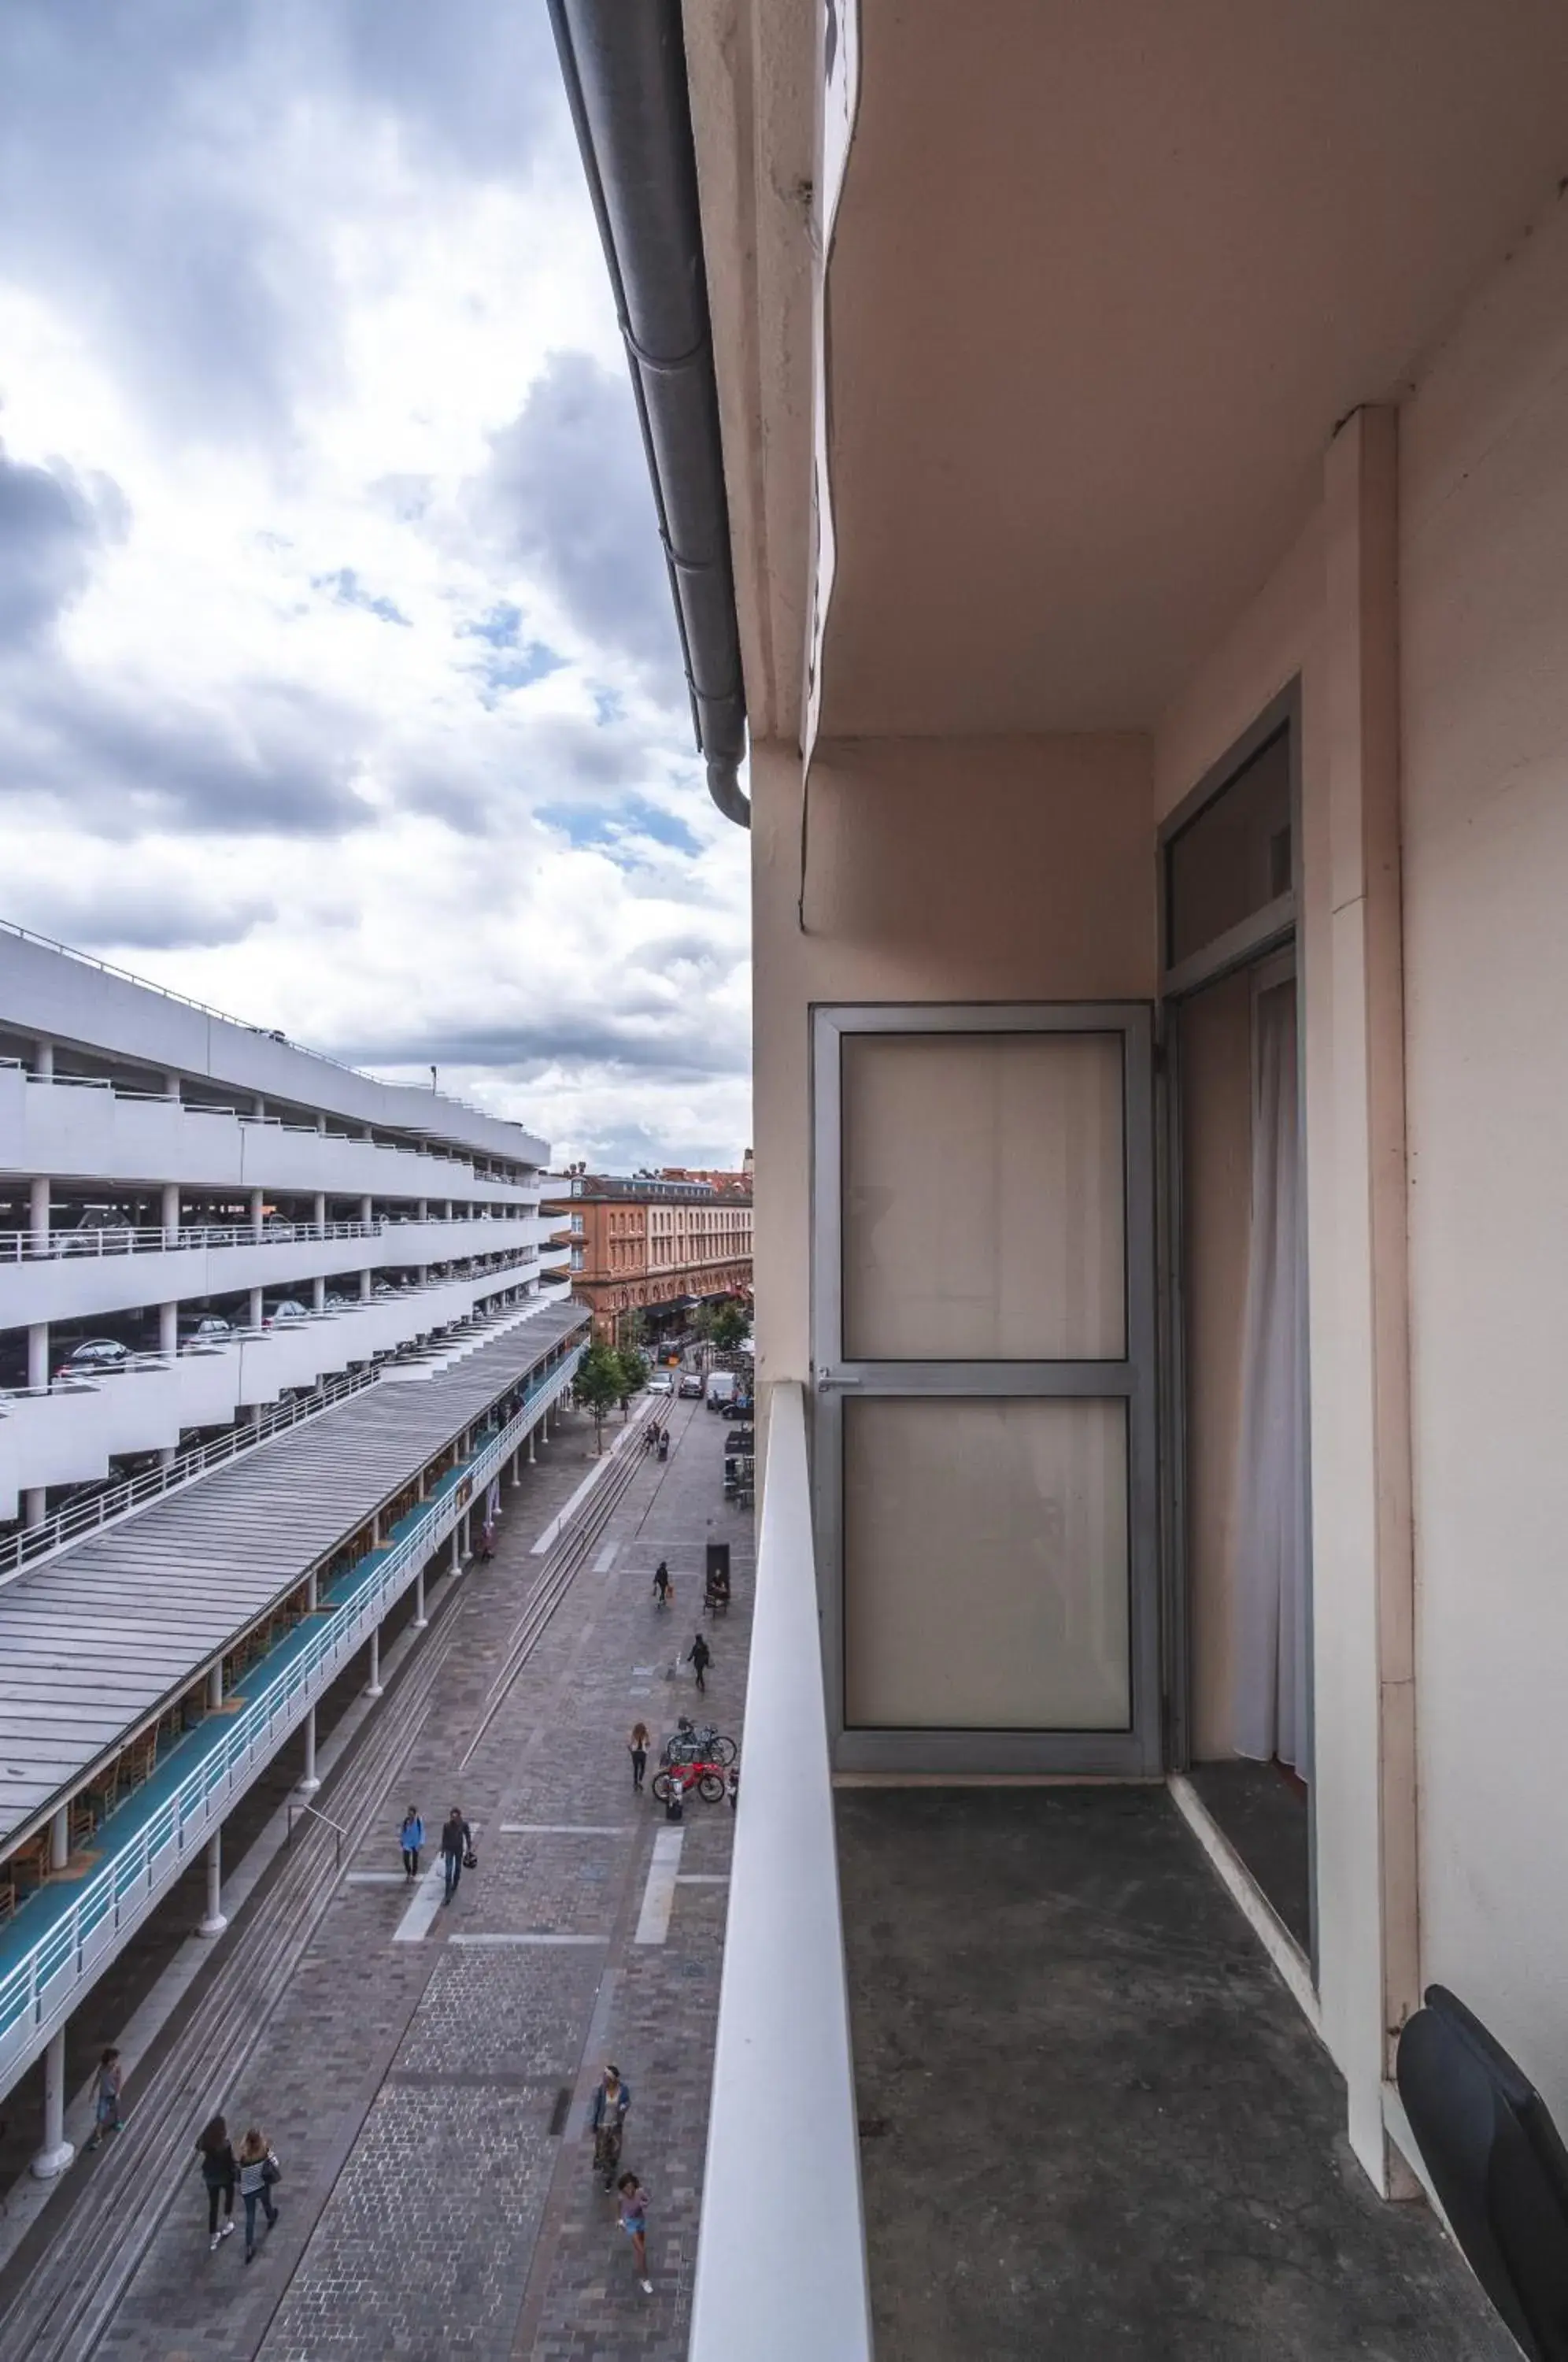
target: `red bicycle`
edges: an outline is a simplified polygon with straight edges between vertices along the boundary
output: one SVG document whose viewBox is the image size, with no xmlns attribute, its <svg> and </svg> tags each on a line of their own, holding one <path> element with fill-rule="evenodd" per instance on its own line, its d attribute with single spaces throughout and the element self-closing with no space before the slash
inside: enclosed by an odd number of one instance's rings
<svg viewBox="0 0 1568 2362">
<path fill-rule="evenodd" d="M 710 1760 L 684 1762 L 665 1768 L 655 1774 L 651 1786 L 653 1795 L 659 1802 L 668 1803 L 673 1794 L 679 1794 L 683 1798 L 694 1788 L 703 1802 L 713 1803 L 722 1801 L 726 1792 L 724 1774 L 721 1766 Z"/>
</svg>

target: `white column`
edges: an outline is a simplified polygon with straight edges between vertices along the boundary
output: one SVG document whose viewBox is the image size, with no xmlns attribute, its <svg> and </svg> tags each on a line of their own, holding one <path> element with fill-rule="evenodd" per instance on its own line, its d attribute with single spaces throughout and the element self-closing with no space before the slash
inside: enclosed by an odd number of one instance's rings
<svg viewBox="0 0 1568 2362">
<path fill-rule="evenodd" d="M 462 1567 L 460 1529 L 454 1528 L 451 1537 L 450 1569 L 453 1574 L 460 1573 Z"/>
<path fill-rule="evenodd" d="M 530 1466 L 536 1464 L 536 1458 L 535 1431 L 531 1428 L 527 1440 L 527 1460 Z"/>
<path fill-rule="evenodd" d="M 223 1704 L 223 1669 L 221 1661 L 208 1671 L 206 1705 L 209 1712 L 220 1711 Z"/>
<path fill-rule="evenodd" d="M 370 1267 L 366 1267 L 359 1273 L 359 1294 L 361 1302 L 368 1302 L 372 1299 L 373 1285 L 373 1272 Z"/>
<path fill-rule="evenodd" d="M 60 1808 L 52 1817 L 50 1827 L 50 1868 L 52 1872 L 63 1871 L 67 1866 L 69 1859 L 69 1805 Z"/>
<path fill-rule="evenodd" d="M 325 1228 L 327 1219 L 327 1199 L 326 1192 L 315 1192 L 313 1210 L 313 1220 L 317 1228 Z"/>
<path fill-rule="evenodd" d="M 264 1120 L 267 1113 L 267 1103 L 264 1097 L 257 1096 L 253 1102 L 253 1115 L 258 1120 Z"/>
<path fill-rule="evenodd" d="M 1320 1987 L 1325 2039 L 1347 2082 L 1349 2142 L 1380 2192 L 1408 2195 L 1403 2168 L 1386 2139 L 1382 2103 L 1397 2028 L 1419 2003 L 1417 1710 L 1407 1287 L 1408 1160 L 1406 1141 L 1399 788 L 1397 425 L 1393 409 L 1370 407 L 1355 411 L 1331 443 L 1325 466 L 1324 777 L 1327 835 L 1320 879 L 1307 866 L 1306 973 L 1320 975 L 1326 1041 L 1307 1033 L 1307 1198 L 1312 1226 L 1309 1272 L 1315 1639 L 1313 1802 L 1320 1858 L 1332 1871 L 1319 1882 Z"/>
<path fill-rule="evenodd" d="M 182 1078 L 176 1074 L 166 1074 L 164 1087 L 165 1096 L 177 1102 L 181 1100 L 182 1096 Z"/>
<path fill-rule="evenodd" d="M 307 1579 L 307 1613 L 317 1613 L 319 1606 L 319 1572 L 314 1569 Z"/>
<path fill-rule="evenodd" d="M 258 1329 L 262 1325 L 263 1314 L 263 1290 L 259 1287 L 253 1287 L 249 1290 L 248 1315 L 248 1327 Z"/>
<path fill-rule="evenodd" d="M 316 1770 L 316 1707 L 313 1705 L 308 1711 L 304 1723 L 304 1769 L 297 1792 L 308 1795 L 316 1792 L 320 1784 Z"/>
<path fill-rule="evenodd" d="M 37 1529 L 44 1523 L 47 1512 L 47 1490 L 41 1486 L 24 1490 L 22 1496 L 24 1527 L 29 1530 Z"/>
<path fill-rule="evenodd" d="M 206 1846 L 206 1914 L 199 1924 L 198 1932 L 203 1937 L 215 1938 L 223 1933 L 228 1924 L 222 1909 L 222 1827 L 213 1830 Z"/>
<path fill-rule="evenodd" d="M 380 1624 L 372 1627 L 369 1640 L 369 1677 L 365 1693 L 368 1697 L 378 1698 L 383 1694 L 380 1675 Z"/>
<path fill-rule="evenodd" d="M 313 1308 L 319 1312 L 326 1308 L 326 1284 L 325 1275 L 317 1275 L 312 1282 L 313 1302 Z"/>
<path fill-rule="evenodd" d="M 168 1302 L 159 1306 L 159 1353 L 164 1356 L 173 1356 L 178 1351 L 178 1319 L 179 1308 L 177 1302 Z"/>
<path fill-rule="evenodd" d="M 51 1041 L 39 1039 L 35 1045 L 34 1075 L 42 1079 L 52 1079 L 54 1072 L 54 1046 Z"/>
<path fill-rule="evenodd" d="M 180 1189 L 177 1183 L 165 1183 L 161 1190 L 161 1222 L 166 1244 L 172 1246 L 176 1245 L 181 1219 Z"/>
<path fill-rule="evenodd" d="M 30 2163 L 34 2177 L 44 2180 L 53 2179 L 70 2164 L 75 2153 L 74 2146 L 64 2137 L 65 2030 L 63 2026 L 51 2039 L 44 2055 L 44 2124 L 42 2146 Z"/>
<path fill-rule="evenodd" d="M 32 1179 L 29 1186 L 29 1220 L 30 1243 L 35 1254 L 47 1251 L 50 1242 L 51 1188 L 50 1177 L 44 1176 Z"/>
<path fill-rule="evenodd" d="M 425 1609 L 425 1577 L 424 1566 L 422 1564 L 416 1576 L 414 1613 L 413 1620 L 413 1629 L 421 1630 L 427 1628 L 427 1618 Z"/>
<path fill-rule="evenodd" d="M 30 1387 L 40 1388 L 47 1386 L 50 1381 L 50 1328 L 47 1322 L 30 1324 L 28 1333 L 28 1383 Z"/>
<path fill-rule="evenodd" d="M 259 1188 L 253 1188 L 249 1194 L 249 1205 L 250 1223 L 253 1236 L 259 1240 L 263 1236 L 263 1218 L 265 1193 Z"/>
</svg>

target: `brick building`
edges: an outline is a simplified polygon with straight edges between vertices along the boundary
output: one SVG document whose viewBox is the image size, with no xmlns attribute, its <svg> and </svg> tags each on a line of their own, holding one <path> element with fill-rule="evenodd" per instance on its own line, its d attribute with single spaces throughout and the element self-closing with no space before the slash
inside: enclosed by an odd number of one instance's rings
<svg viewBox="0 0 1568 2362">
<path fill-rule="evenodd" d="M 572 1294 L 592 1310 L 595 1333 L 611 1337 L 623 1316 L 642 1312 L 652 1332 L 684 1325 L 682 1316 L 701 1302 L 752 1295 L 752 1201 L 747 1175 L 702 1176 L 663 1174 L 625 1178 L 573 1173 L 563 1177 L 559 1195 L 546 1200 L 542 1210 L 558 1224 L 553 1242 L 569 1247 Z"/>
</svg>

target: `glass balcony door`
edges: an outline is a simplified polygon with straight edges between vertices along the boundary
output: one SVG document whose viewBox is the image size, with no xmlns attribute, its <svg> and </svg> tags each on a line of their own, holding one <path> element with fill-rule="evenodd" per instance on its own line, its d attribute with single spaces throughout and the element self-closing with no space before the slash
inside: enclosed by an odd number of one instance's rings
<svg viewBox="0 0 1568 2362">
<path fill-rule="evenodd" d="M 813 1341 L 815 1481 L 830 1710 L 839 1769 L 1149 1773 L 1160 1769 L 1152 1190 L 1150 1011 L 1140 1004 L 1098 1006 L 842 1007 L 818 1010 L 814 1023 Z"/>
</svg>

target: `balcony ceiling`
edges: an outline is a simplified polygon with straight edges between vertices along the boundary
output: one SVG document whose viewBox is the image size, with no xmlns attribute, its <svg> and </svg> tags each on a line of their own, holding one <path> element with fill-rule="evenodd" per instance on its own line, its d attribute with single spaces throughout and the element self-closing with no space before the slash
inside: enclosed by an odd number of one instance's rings
<svg viewBox="0 0 1568 2362">
<path fill-rule="evenodd" d="M 825 652 L 823 727 L 835 735 L 1146 726 L 1287 546 L 1309 513 L 1323 446 L 1346 411 L 1405 387 L 1469 292 L 1551 202 L 1568 166 L 1568 7 L 1549 0 L 993 0 L 981 11 L 918 0 L 862 0 L 862 96 L 830 276 L 833 450 L 839 568 Z"/>
</svg>

